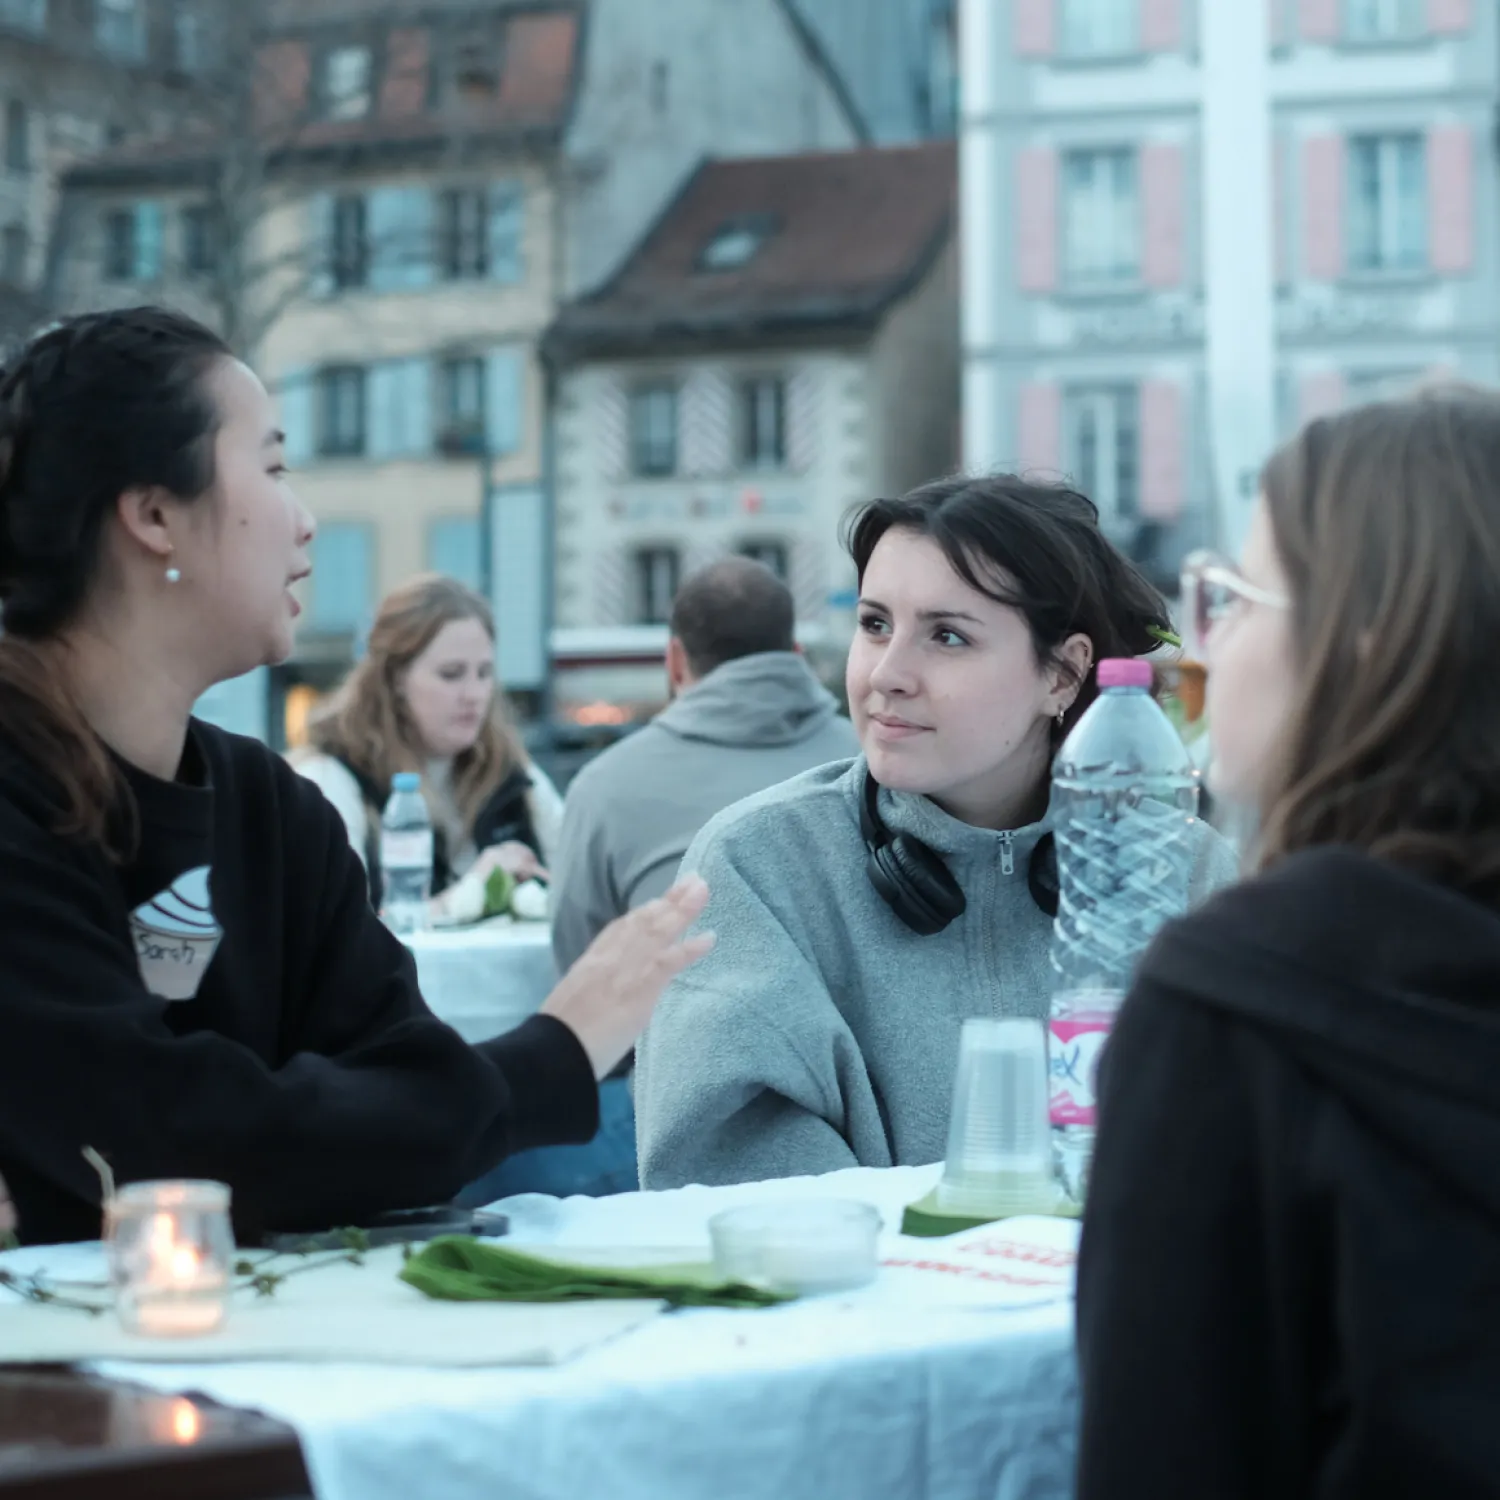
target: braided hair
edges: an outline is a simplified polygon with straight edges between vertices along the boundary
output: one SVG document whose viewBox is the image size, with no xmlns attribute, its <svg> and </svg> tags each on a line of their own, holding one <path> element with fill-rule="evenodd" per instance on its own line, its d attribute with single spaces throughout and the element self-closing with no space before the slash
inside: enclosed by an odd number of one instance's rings
<svg viewBox="0 0 1500 1500">
<path fill-rule="evenodd" d="M 152 306 L 80 315 L 52 325 L 15 350 L 0 368 L 0 726 L 0 736 L 54 784 L 59 797 L 58 833 L 94 840 L 118 855 L 112 820 L 121 787 L 112 760 L 60 683 L 45 649 L 75 621 L 88 599 L 99 569 L 106 525 L 127 490 L 158 487 L 185 501 L 202 496 L 214 486 L 214 442 L 220 418 L 206 377 L 230 349 L 215 333 L 183 315 Z"/>
</svg>

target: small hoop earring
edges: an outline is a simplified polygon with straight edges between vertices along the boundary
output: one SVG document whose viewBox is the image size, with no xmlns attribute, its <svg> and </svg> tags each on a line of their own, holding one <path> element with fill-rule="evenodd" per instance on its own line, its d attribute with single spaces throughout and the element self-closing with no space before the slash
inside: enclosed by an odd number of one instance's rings
<svg viewBox="0 0 1500 1500">
<path fill-rule="evenodd" d="M 168 568 L 165 573 L 166 581 L 170 584 L 176 584 L 180 582 L 182 577 L 181 571 L 174 566 Z"/>
</svg>

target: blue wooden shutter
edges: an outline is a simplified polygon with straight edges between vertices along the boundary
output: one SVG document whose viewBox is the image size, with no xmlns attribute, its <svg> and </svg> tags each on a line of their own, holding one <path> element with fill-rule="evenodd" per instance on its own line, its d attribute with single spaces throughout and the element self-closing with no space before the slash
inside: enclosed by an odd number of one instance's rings
<svg viewBox="0 0 1500 1500">
<path fill-rule="evenodd" d="M 315 193 L 309 199 L 307 205 L 306 239 L 307 245 L 307 274 L 309 295 L 316 298 L 327 298 L 333 294 L 334 284 L 332 265 L 334 250 L 334 217 L 333 196 L 327 193 Z"/>
<path fill-rule="evenodd" d="M 456 579 L 469 587 L 478 590 L 481 579 L 481 527 L 478 519 L 471 517 L 451 517 L 433 520 L 428 535 L 428 565 L 431 570 Z"/>
<path fill-rule="evenodd" d="M 396 362 L 386 361 L 371 365 L 367 371 L 366 425 L 367 451 L 372 459 L 380 461 L 388 460 L 400 454 L 400 367 Z"/>
<path fill-rule="evenodd" d="M 312 462 L 316 451 L 313 377 L 310 367 L 293 367 L 285 371 L 278 382 L 281 422 L 286 437 L 285 452 L 287 463 L 295 468 Z"/>
<path fill-rule="evenodd" d="M 424 456 L 432 450 L 432 412 L 430 364 L 425 358 L 381 362 L 370 367 L 368 377 L 368 452 L 376 460 Z"/>
<path fill-rule="evenodd" d="M 374 289 L 387 291 L 429 285 L 432 279 L 432 197 L 429 189 L 412 187 L 387 187 L 373 190 L 367 197 L 367 225 L 370 250 L 370 284 Z"/>
<path fill-rule="evenodd" d="M 514 453 L 522 446 L 524 422 L 525 358 L 523 349 L 513 346 L 492 351 L 488 358 L 486 370 L 486 422 L 488 446 L 491 452 L 498 455 Z"/>
<path fill-rule="evenodd" d="M 142 282 L 156 282 L 161 278 L 163 266 L 164 219 L 161 205 L 150 201 L 137 203 L 135 211 L 135 279 Z"/>
<path fill-rule="evenodd" d="M 330 521 L 320 526 L 312 546 L 311 623 L 315 629 L 328 632 L 361 632 L 373 617 L 374 595 L 374 528 L 362 522 Z"/>
<path fill-rule="evenodd" d="M 521 184 L 512 181 L 493 184 L 490 193 L 489 234 L 489 269 L 492 280 L 505 283 L 520 283 L 524 278 L 524 196 Z"/>
</svg>

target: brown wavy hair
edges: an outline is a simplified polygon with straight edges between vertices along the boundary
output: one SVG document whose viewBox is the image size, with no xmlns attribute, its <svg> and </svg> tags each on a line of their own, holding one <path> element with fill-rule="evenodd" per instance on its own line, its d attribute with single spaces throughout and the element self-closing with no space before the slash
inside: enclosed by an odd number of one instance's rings
<svg viewBox="0 0 1500 1500">
<path fill-rule="evenodd" d="M 1272 771 L 1259 856 L 1263 867 L 1303 848 L 1347 844 L 1500 906 L 1500 565 L 1500 397 L 1477 389 L 1447 386 L 1315 421 L 1270 460 L 1262 477 L 1274 541 L 1289 583 L 1293 639 L 1301 673 L 1292 714 Z"/>
<path fill-rule="evenodd" d="M 475 619 L 494 641 L 493 615 L 484 598 L 452 578 L 424 573 L 400 586 L 384 599 L 370 633 L 366 653 L 309 728 L 310 746 L 340 759 L 377 787 L 387 787 L 395 772 L 422 769 L 426 755 L 406 707 L 401 685 L 406 672 L 446 625 Z M 458 811 L 469 826 L 494 790 L 516 769 L 530 764 L 497 686 L 486 721 L 474 746 L 454 759 L 453 785 Z"/>
</svg>

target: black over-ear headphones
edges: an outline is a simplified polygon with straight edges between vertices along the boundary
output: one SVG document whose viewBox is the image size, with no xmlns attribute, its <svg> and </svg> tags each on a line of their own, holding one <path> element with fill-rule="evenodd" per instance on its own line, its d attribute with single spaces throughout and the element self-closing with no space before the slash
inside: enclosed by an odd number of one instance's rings
<svg viewBox="0 0 1500 1500">
<path fill-rule="evenodd" d="M 867 849 L 866 873 L 874 889 L 906 926 L 923 937 L 939 933 L 965 912 L 968 900 L 939 853 L 910 835 L 890 833 L 878 810 L 879 785 L 866 768 L 860 806 L 861 833 Z M 1035 903 L 1048 917 L 1055 917 L 1058 907 L 1058 883 L 1055 843 L 1051 832 L 1038 841 L 1028 866 L 1028 887 Z"/>
</svg>

